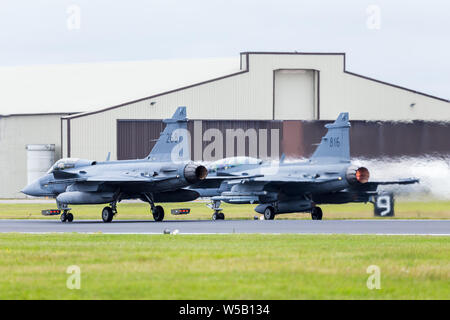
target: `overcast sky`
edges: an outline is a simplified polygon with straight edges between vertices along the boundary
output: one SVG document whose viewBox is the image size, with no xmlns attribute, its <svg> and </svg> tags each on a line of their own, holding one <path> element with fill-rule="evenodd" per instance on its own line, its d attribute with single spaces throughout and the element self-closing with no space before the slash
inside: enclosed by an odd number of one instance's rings
<svg viewBox="0 0 450 320">
<path fill-rule="evenodd" d="M 132 0 L 122 1 L 100 0 L 79 0 L 75 1 L 55 0 L 9 0 L 0 2 L 0 66 L 13 66 L 39 64 L 58 64 L 190 58 L 235 57 L 242 51 L 347 52 L 347 70 L 448 99 L 450 98 L 450 2 L 442 0 L 412 1 L 367 1 L 363 0 L 343 1 L 298 1 L 233 0 L 215 1 Z"/>
</svg>

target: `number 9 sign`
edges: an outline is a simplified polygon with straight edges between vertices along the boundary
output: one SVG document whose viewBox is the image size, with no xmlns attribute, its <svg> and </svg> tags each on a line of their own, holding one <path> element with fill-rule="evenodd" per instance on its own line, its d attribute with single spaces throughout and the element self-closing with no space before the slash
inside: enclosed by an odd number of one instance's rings
<svg viewBox="0 0 450 320">
<path fill-rule="evenodd" d="M 390 216 L 394 216 L 394 197 L 392 193 L 383 193 L 385 194 L 380 194 L 374 197 L 374 215 L 383 217 Z"/>
</svg>

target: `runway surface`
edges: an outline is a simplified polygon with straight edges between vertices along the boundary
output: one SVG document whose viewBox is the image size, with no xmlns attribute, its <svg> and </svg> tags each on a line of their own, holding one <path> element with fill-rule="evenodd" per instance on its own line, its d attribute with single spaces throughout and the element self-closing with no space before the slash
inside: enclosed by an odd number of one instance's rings
<svg viewBox="0 0 450 320">
<path fill-rule="evenodd" d="M 375 234 L 420 235 L 450 235 L 450 220 L 339 220 L 325 220 L 321 221 L 305 220 L 274 220 L 270 221 L 258 220 L 240 220 L 206 221 L 195 220 L 183 221 L 169 220 L 162 222 L 155 222 L 151 220 L 119 220 L 108 223 L 96 220 L 76 220 L 70 223 L 63 223 L 58 220 L 18 220 L 0 220 L 0 232 L 46 233 L 53 232 L 63 232 L 96 233 L 94 232 L 125 234 L 160 234 L 168 230 L 172 232 L 177 229 L 180 234 L 219 234 L 242 233 L 289 233 L 312 234 Z"/>
</svg>

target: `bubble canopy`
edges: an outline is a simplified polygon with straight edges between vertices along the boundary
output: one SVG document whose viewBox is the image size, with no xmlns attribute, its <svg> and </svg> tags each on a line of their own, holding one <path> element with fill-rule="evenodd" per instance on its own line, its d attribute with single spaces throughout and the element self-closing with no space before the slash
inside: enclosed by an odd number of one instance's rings
<svg viewBox="0 0 450 320">
<path fill-rule="evenodd" d="M 95 165 L 97 161 L 85 160 L 77 158 L 64 158 L 59 160 L 49 169 L 47 173 L 49 174 L 54 172 L 57 171 L 79 167 L 93 165 Z"/>
<path fill-rule="evenodd" d="M 208 164 L 209 171 L 225 170 L 245 165 L 257 165 L 262 164 L 263 160 L 257 158 L 251 157 L 246 157 L 242 156 L 240 157 L 232 157 L 226 158 L 212 162 L 209 166 Z"/>
</svg>

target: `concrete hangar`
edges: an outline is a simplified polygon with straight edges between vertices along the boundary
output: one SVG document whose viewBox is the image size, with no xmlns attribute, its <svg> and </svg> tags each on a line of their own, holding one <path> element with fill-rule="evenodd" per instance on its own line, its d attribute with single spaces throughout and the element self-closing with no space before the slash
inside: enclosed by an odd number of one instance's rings
<svg viewBox="0 0 450 320">
<path fill-rule="evenodd" d="M 194 160 L 216 159 L 237 155 L 247 155 L 265 158 L 278 158 L 283 151 L 288 157 L 308 157 L 324 132 L 323 124 L 336 118 L 340 111 L 348 111 L 352 122 L 351 149 L 353 156 L 371 158 L 377 157 L 416 156 L 431 154 L 450 154 L 450 145 L 444 139 L 450 135 L 450 109 L 449 100 L 437 97 L 346 71 L 344 53 L 245 52 L 240 54 L 240 68 L 235 72 L 208 80 L 190 84 L 124 103 L 106 106 L 102 109 L 79 113 L 28 115 L 0 117 L 0 166 L 13 170 L 2 170 L 0 179 L 11 183 L 1 183 L 0 197 L 23 197 L 18 191 L 27 183 L 27 158 L 25 144 L 54 144 L 54 158 L 69 157 L 103 160 L 110 151 L 112 159 L 133 159 L 146 157 L 163 127 L 162 119 L 170 117 L 177 106 L 186 105 L 190 121 L 188 126 L 192 137 L 191 154 Z M 226 136 L 236 134 L 239 130 L 245 135 L 245 149 L 227 142 Z M 45 126 L 47 130 L 29 130 L 37 126 Z M 22 132 L 31 132 L 31 136 L 24 133 L 20 139 L 14 138 Z M 213 151 L 209 147 L 213 142 L 215 147 Z"/>
</svg>

